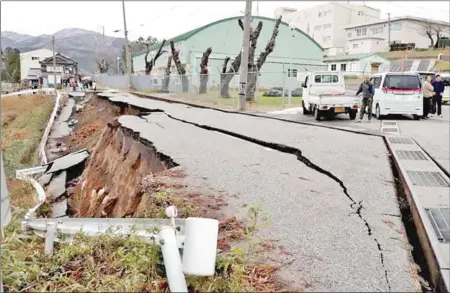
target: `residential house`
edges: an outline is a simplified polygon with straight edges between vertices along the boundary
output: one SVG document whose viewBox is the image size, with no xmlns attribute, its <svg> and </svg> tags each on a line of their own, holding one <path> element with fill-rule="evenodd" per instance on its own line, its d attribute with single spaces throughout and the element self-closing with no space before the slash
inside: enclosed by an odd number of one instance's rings
<svg viewBox="0 0 450 293">
<path fill-rule="evenodd" d="M 45 86 L 54 85 L 54 77 L 56 73 L 56 85 L 60 84 L 72 76 L 78 73 L 78 63 L 62 54 L 59 53 L 55 55 L 56 63 L 56 68 L 53 64 L 53 56 L 45 59 L 40 62 L 42 74 L 43 84 Z"/>
<path fill-rule="evenodd" d="M 20 63 L 21 77 L 21 81 L 27 80 L 27 78 L 29 74 L 30 69 L 34 68 L 32 69 L 40 68 L 41 66 L 39 62 L 45 59 L 46 58 L 53 56 L 53 52 L 51 50 L 45 49 L 37 49 L 39 50 L 28 51 L 30 52 L 25 52 L 20 54 Z M 34 73 L 33 71 L 31 76 L 32 80 L 35 80 Z"/>
<path fill-rule="evenodd" d="M 282 20 L 292 25 L 304 32 L 320 44 L 324 49 L 324 55 L 336 55 L 344 51 L 345 45 L 347 40 L 347 36 L 344 27 L 353 24 L 368 23 L 380 19 L 380 10 L 364 6 L 338 2 L 331 2 L 325 4 L 319 5 L 306 9 L 298 10 L 291 8 L 280 7 L 275 10 L 275 17 L 282 16 Z"/>
<path fill-rule="evenodd" d="M 344 50 L 349 54 L 357 54 L 373 52 L 385 52 L 390 50 L 389 37 L 391 43 L 404 44 L 409 46 L 409 50 L 417 48 L 430 48 L 431 42 L 427 34 L 427 30 L 431 27 L 440 29 L 441 37 L 449 37 L 449 23 L 416 17 L 407 16 L 390 19 L 390 21 L 386 20 L 380 20 L 367 23 L 363 23 L 356 25 L 350 25 L 345 27 L 347 42 Z M 435 32 L 433 28 L 432 32 L 434 41 L 436 41 Z"/>
<path fill-rule="evenodd" d="M 342 72 L 346 76 L 351 76 L 360 77 L 366 74 L 371 74 L 371 73 L 387 71 L 390 69 L 390 61 L 386 59 L 375 53 L 368 53 L 364 54 L 347 54 L 335 56 L 328 56 L 324 58 L 324 63 L 328 64 L 327 65 L 327 70 L 332 71 L 338 71 Z"/>
</svg>

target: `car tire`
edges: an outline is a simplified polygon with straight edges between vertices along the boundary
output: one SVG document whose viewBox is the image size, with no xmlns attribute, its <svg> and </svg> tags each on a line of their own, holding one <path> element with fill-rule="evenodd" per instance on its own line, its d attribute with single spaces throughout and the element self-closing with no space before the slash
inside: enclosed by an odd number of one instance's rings
<svg viewBox="0 0 450 293">
<path fill-rule="evenodd" d="M 421 116 L 419 115 L 413 115 L 413 119 L 416 120 L 420 120 L 421 118 Z"/>
<path fill-rule="evenodd" d="M 357 116 L 357 111 L 353 110 L 352 109 L 349 113 L 350 120 L 355 120 Z"/>
<path fill-rule="evenodd" d="M 306 108 L 303 100 L 302 99 L 302 104 L 303 114 L 305 115 L 310 114 L 310 111 Z"/>
<path fill-rule="evenodd" d="M 378 120 L 382 120 L 383 118 L 384 117 L 380 114 L 381 112 L 381 110 L 378 103 L 376 106 L 376 110 L 375 115 Z"/>
<path fill-rule="evenodd" d="M 315 120 L 320 121 L 321 117 L 321 114 L 317 106 L 316 108 L 315 106 L 314 111 L 314 116 Z"/>
</svg>

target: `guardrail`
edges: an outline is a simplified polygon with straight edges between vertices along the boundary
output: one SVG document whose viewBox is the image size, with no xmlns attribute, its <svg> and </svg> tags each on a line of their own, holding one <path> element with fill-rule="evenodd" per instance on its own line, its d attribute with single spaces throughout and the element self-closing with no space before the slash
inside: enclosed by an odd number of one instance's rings
<svg viewBox="0 0 450 293">
<path fill-rule="evenodd" d="M 53 94 L 55 93 L 55 89 L 51 88 L 44 88 L 40 89 L 36 89 L 30 90 L 32 89 L 24 90 L 7 94 L 3 95 L 1 95 L 1 98 L 7 97 L 20 96 L 30 96 L 36 94 L 44 94 L 48 95 Z"/>
</svg>

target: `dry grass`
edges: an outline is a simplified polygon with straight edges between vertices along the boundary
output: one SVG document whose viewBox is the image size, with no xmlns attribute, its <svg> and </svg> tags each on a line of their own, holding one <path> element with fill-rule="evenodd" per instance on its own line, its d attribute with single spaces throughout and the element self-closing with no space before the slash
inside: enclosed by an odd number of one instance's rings
<svg viewBox="0 0 450 293">
<path fill-rule="evenodd" d="M 1 145 L 5 171 L 7 178 L 8 188 L 12 205 L 27 208 L 31 207 L 34 203 L 34 190 L 28 183 L 14 178 L 16 170 L 33 166 L 39 163 L 38 148 L 42 134 L 54 106 L 54 96 L 32 95 L 34 96 L 10 97 L 1 99 L 1 108 L 2 138 Z"/>
<path fill-rule="evenodd" d="M 380 55 L 385 58 L 390 59 L 400 59 L 406 57 L 407 55 L 408 59 L 421 58 L 426 58 L 437 59 L 438 55 L 442 53 L 443 54 L 449 54 L 449 49 L 447 48 L 445 49 L 435 49 L 420 51 L 403 51 L 385 52 L 381 52 Z"/>
</svg>

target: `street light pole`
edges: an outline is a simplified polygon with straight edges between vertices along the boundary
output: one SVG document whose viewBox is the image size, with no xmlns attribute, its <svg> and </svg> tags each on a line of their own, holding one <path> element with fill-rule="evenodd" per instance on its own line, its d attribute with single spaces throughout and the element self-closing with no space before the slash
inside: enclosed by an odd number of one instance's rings
<svg viewBox="0 0 450 293">
<path fill-rule="evenodd" d="M 126 23 L 125 3 L 125 1 L 123 0 L 122 1 L 123 14 L 124 28 L 125 41 L 126 51 L 126 62 L 127 66 L 128 84 L 128 89 L 131 89 L 132 85 L 131 74 L 131 53 L 128 38 L 128 33 Z"/>
<path fill-rule="evenodd" d="M 246 92 L 248 69 L 249 46 L 250 38 L 250 33 L 252 2 L 251 0 L 247 0 L 246 3 L 244 22 L 244 26 L 243 41 L 241 56 L 240 73 L 240 81 L 239 102 L 239 106 L 238 108 L 241 112 L 245 110 L 246 100 Z"/>
</svg>

